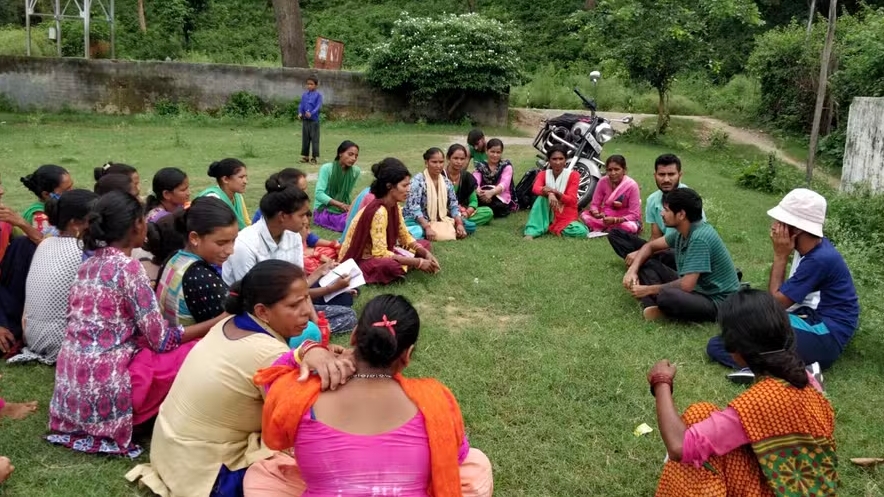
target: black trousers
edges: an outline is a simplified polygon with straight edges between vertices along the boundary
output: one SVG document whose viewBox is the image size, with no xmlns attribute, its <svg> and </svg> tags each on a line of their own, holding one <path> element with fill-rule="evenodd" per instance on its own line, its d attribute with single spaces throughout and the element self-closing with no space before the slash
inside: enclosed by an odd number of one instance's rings
<svg viewBox="0 0 884 497">
<path fill-rule="evenodd" d="M 485 206 L 490 207 L 493 213 L 494 218 L 500 218 L 507 217 L 511 212 L 511 205 L 505 203 L 495 196 L 492 199 L 490 203 L 486 203 L 479 199 L 480 206 Z"/>
<path fill-rule="evenodd" d="M 677 320 L 695 322 L 708 322 L 717 320 L 717 305 L 709 298 L 694 292 L 687 292 L 675 287 L 663 288 L 658 295 L 646 297 L 641 300 L 643 307 L 656 306 L 668 317 Z M 642 265 L 638 271 L 639 282 L 643 285 L 663 285 L 679 279 L 676 269 L 674 254 L 671 249 L 655 254 Z M 619 230 L 613 230 L 609 233 L 608 240 L 617 255 L 624 258 L 630 253 L 640 249 L 647 242 L 636 235 Z"/>
<path fill-rule="evenodd" d="M 312 157 L 316 158 L 320 156 L 319 150 L 320 142 L 320 125 L 319 121 L 307 119 L 302 119 L 302 142 L 301 157 L 308 157 L 311 145 L 312 145 Z"/>
</svg>

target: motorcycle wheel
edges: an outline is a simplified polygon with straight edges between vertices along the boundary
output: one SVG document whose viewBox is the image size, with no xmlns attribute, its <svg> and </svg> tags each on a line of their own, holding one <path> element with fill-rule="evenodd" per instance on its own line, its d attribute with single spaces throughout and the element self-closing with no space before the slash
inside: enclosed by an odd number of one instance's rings
<svg viewBox="0 0 884 497">
<path fill-rule="evenodd" d="M 590 169 L 586 167 L 583 163 L 579 162 L 574 166 L 574 170 L 577 171 L 580 176 L 580 180 L 578 188 L 578 210 L 584 209 L 591 201 L 598 179 L 592 175 Z"/>
</svg>

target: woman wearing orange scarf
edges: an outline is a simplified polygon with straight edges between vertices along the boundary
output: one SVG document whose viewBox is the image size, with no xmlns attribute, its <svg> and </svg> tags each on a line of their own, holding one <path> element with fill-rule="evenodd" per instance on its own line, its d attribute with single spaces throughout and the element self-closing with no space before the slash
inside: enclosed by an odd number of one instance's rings
<svg viewBox="0 0 884 497">
<path fill-rule="evenodd" d="M 834 413 L 816 378 L 808 372 L 796 353 L 795 336 L 786 313 L 767 291 L 747 290 L 735 294 L 721 305 L 719 317 L 724 345 L 740 366 L 751 368 L 758 381 L 721 411 L 709 403 L 693 404 L 679 417 L 672 396 L 675 367 L 665 360 L 657 363 L 649 372 L 648 379 L 655 397 L 658 423 L 668 454 L 656 493 L 658 497 L 700 495 L 710 497 L 743 496 L 763 497 L 834 496 L 838 487 L 837 462 L 834 438 Z"/>
<path fill-rule="evenodd" d="M 333 392 L 320 392 L 318 380 L 299 383 L 297 367 L 276 366 L 259 371 L 255 383 L 269 389 L 264 406 L 262 440 L 269 448 L 277 450 L 293 449 L 294 458 L 281 455 L 255 464 L 247 471 L 244 487 L 246 497 L 295 496 L 313 497 L 328 496 L 396 495 L 402 497 L 491 496 L 493 488 L 490 462 L 482 452 L 469 448 L 458 403 L 446 387 L 435 379 L 408 379 L 400 373 L 410 363 L 420 326 L 417 310 L 402 296 L 380 295 L 367 304 L 352 335 L 356 373 L 347 383 Z"/>
</svg>

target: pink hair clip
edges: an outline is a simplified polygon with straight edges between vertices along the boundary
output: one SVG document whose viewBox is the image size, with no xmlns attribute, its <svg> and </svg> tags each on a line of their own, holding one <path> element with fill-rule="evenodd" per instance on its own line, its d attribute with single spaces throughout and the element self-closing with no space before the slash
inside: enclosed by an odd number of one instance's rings
<svg viewBox="0 0 884 497">
<path fill-rule="evenodd" d="M 382 319 L 382 321 L 376 322 L 372 324 L 372 326 L 381 327 L 386 327 L 390 332 L 394 336 L 396 336 L 396 332 L 393 326 L 397 324 L 397 321 L 395 320 L 390 321 L 385 313 Z"/>
</svg>

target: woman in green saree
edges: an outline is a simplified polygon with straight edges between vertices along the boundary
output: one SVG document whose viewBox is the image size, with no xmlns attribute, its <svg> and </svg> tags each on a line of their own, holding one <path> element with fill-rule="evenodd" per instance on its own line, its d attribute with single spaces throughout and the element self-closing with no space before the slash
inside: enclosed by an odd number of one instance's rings
<svg viewBox="0 0 884 497">
<path fill-rule="evenodd" d="M 358 145 L 347 139 L 338 146 L 336 158 L 333 162 L 324 164 L 319 171 L 315 190 L 314 211 L 313 217 L 315 225 L 323 227 L 336 232 L 343 232 L 351 206 L 351 195 L 361 173 L 356 163 L 358 159 L 359 149 Z"/>
<path fill-rule="evenodd" d="M 245 203 L 244 195 L 248 181 L 247 169 L 245 164 L 237 158 L 227 158 L 210 164 L 207 175 L 216 179 L 217 184 L 200 192 L 197 197 L 211 196 L 221 199 L 231 208 L 236 215 L 238 224 L 240 230 L 251 224 Z"/>
</svg>

